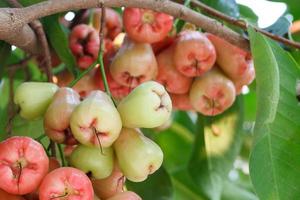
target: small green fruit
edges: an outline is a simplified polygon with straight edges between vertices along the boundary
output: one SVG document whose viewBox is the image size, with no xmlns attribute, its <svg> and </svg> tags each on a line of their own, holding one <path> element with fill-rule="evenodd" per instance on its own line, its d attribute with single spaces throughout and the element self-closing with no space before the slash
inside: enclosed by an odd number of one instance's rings
<svg viewBox="0 0 300 200">
<path fill-rule="evenodd" d="M 90 146 L 98 146 L 107 147 L 111 146 L 113 142 L 117 139 L 120 133 L 122 126 L 122 122 L 119 114 L 112 101 L 109 96 L 105 93 L 101 91 L 94 91 L 83 101 L 76 107 L 71 116 L 70 125 L 73 134 L 76 139 L 82 144 Z"/>
<path fill-rule="evenodd" d="M 98 179 L 102 179 L 107 177 L 110 176 L 113 170 L 113 163 L 114 157 L 112 148 L 102 148 L 103 152 L 97 147 L 89 147 L 84 145 L 80 145 L 76 147 L 76 148 L 72 153 L 69 160 L 70 164 L 75 167 L 86 173 L 91 173 L 92 177 Z"/>
<path fill-rule="evenodd" d="M 33 120 L 43 116 L 52 100 L 53 97 L 55 93 L 58 89 L 58 86 L 54 84 L 50 83 L 40 82 L 25 82 L 20 85 L 17 89 L 15 93 L 14 100 L 15 104 L 20 106 L 21 111 L 20 112 L 21 117 L 22 117 L 28 120 Z"/>
<path fill-rule="evenodd" d="M 136 129 L 131 129 L 123 128 L 119 137 L 115 143 L 114 142 L 114 147 L 119 164 L 119 166 L 125 177 L 131 181 L 136 182 L 140 182 L 145 180 L 148 176 L 148 175 L 153 173 L 158 169 L 159 169 L 162 164 L 163 160 L 163 153 L 160 147 L 154 142 L 148 138 L 144 136 L 141 132 Z"/>
<path fill-rule="evenodd" d="M 124 127 L 131 128 L 154 128 L 159 126 L 165 123 L 169 118 L 171 114 L 172 108 L 172 103 L 169 95 L 165 89 L 162 85 L 154 81 L 150 81 L 141 84 L 137 87 L 126 97 L 120 102 L 117 108 L 121 116 Z"/>
</svg>

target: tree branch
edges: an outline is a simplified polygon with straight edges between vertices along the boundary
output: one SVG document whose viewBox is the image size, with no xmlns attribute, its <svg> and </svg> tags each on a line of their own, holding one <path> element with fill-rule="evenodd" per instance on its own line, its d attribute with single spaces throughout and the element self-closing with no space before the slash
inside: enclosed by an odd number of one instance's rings
<svg viewBox="0 0 300 200">
<path fill-rule="evenodd" d="M 28 7 L 20 8 L 4 8 L 0 9 L 0 38 L 10 43 L 14 42 L 15 45 L 29 51 L 37 53 L 34 50 L 38 49 L 36 42 L 31 42 L 24 46 L 23 43 L 28 41 L 25 35 L 20 39 L 18 41 L 8 40 L 9 36 L 13 34 L 17 30 L 22 30 L 25 25 L 37 19 L 50 15 L 61 12 L 72 10 L 93 8 L 94 7 L 98 7 L 102 2 L 105 7 L 140 7 L 154 10 L 158 12 L 163 12 L 186 21 L 194 24 L 200 27 L 206 31 L 214 34 L 245 50 L 249 50 L 249 41 L 217 21 L 190 9 L 180 4 L 167 0 L 129 0 L 131 1 L 125 0 L 48 0 Z M 28 37 L 31 35 L 27 33 Z"/>
<path fill-rule="evenodd" d="M 227 15 L 212 8 L 199 1 L 195 0 L 191 0 L 192 5 L 193 5 L 199 8 L 203 11 L 210 15 L 220 19 L 236 26 L 243 29 L 243 30 L 247 30 L 247 24 L 243 21 Z M 300 49 L 300 43 L 292 41 L 283 37 L 276 35 L 264 30 L 257 27 L 254 27 L 255 30 L 275 40 L 292 47 Z"/>
</svg>

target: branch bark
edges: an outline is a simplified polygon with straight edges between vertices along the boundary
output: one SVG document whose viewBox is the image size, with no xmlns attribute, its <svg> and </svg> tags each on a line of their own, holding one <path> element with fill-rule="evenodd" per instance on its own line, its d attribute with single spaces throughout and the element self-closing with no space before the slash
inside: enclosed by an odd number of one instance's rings
<svg viewBox="0 0 300 200">
<path fill-rule="evenodd" d="M 20 8 L 0 8 L 0 39 L 4 40 L 34 54 L 38 53 L 39 47 L 35 37 L 32 37 L 33 32 L 24 31 L 25 27 L 29 28 L 27 24 L 35 20 L 43 17 L 61 12 L 72 10 L 93 8 L 96 7 L 103 3 L 104 7 L 137 7 L 151 9 L 159 12 L 163 12 L 186 21 L 194 24 L 200 27 L 206 31 L 214 34 L 245 50 L 249 50 L 249 44 L 248 40 L 217 21 L 190 9 L 180 4 L 167 0 L 111 0 L 48 0 L 28 7 Z M 20 31 L 22 31 L 22 37 L 20 37 Z"/>
</svg>

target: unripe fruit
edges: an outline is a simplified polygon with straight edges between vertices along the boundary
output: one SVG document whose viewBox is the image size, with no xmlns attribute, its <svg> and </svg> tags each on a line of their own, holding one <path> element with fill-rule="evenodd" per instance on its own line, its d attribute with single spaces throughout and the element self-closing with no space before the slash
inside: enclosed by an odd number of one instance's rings
<svg viewBox="0 0 300 200">
<path fill-rule="evenodd" d="M 212 43 L 208 40 L 204 34 L 197 31 L 182 31 L 178 36 L 175 46 L 173 60 L 174 58 L 174 63 L 178 71 L 179 71 L 186 76 L 190 77 L 201 76 L 212 68 L 216 60 L 216 52 L 214 47 Z"/>
<path fill-rule="evenodd" d="M 107 147 L 111 146 L 114 141 L 118 138 L 120 131 L 122 127 L 122 122 L 119 114 L 112 101 L 109 96 L 105 93 L 100 91 L 94 91 L 83 101 L 76 107 L 71 116 L 70 124 L 72 132 L 75 138 L 81 143 L 90 146 L 98 146 Z"/>
<path fill-rule="evenodd" d="M 191 111 L 194 110 L 194 109 L 190 101 L 189 94 L 190 93 L 182 94 L 171 94 L 170 92 L 171 101 L 172 99 L 173 108 L 179 110 L 187 111 Z"/>
<path fill-rule="evenodd" d="M 97 58 L 99 49 L 100 40 L 97 31 L 92 27 L 84 24 L 80 24 L 73 28 L 69 38 L 69 42 L 70 48 L 75 57 L 76 57 L 78 66 L 81 68 L 85 69 L 89 67 Z"/>
<path fill-rule="evenodd" d="M 0 199 L 3 200 L 25 200 L 23 197 L 11 194 L 8 193 L 3 190 L 0 189 Z"/>
<path fill-rule="evenodd" d="M 0 143 L 0 177 L 1 181 L 0 184 L 0 188 L 4 190 L 9 193 L 14 194 L 23 195 L 35 191 L 39 185 L 41 181 L 48 171 L 49 165 L 49 160 L 41 144 L 37 142 L 31 138 L 27 137 L 12 137 Z"/>
<path fill-rule="evenodd" d="M 70 88 L 60 88 L 55 94 L 52 102 L 48 108 L 45 114 L 44 119 L 44 124 L 45 132 L 48 137 L 54 141 L 58 143 L 63 143 L 72 145 L 77 143 L 72 134 L 69 128 L 70 124 L 70 118 L 72 113 L 75 108 L 80 102 L 80 97 L 77 92 Z"/>
<path fill-rule="evenodd" d="M 20 110 L 20 115 L 24 118 L 28 120 L 31 120 L 36 119 L 43 116 L 52 100 L 53 97 L 55 93 L 58 89 L 57 85 L 51 83 L 39 82 L 25 82 L 18 86 L 18 87 L 15 93 L 14 99 L 14 103 L 20 106 L 21 112 Z"/>
<path fill-rule="evenodd" d="M 174 49 L 173 47 L 169 47 L 169 48 L 160 53 L 157 57 L 158 69 L 158 74 L 155 80 L 165 86 L 167 91 L 176 94 L 183 94 L 188 92 L 190 87 L 192 83 L 192 78 L 190 77 L 185 76 L 176 69 L 173 60 L 173 53 Z"/>
<path fill-rule="evenodd" d="M 112 172 L 113 168 L 113 149 L 111 148 L 106 148 L 100 149 L 97 147 L 90 147 L 83 145 L 78 145 L 71 155 L 69 161 L 71 165 L 79 169 L 85 173 L 89 175 L 91 175 L 92 178 L 101 179 L 108 177 Z"/>
<path fill-rule="evenodd" d="M 153 81 L 149 81 L 140 85 L 134 89 L 131 93 L 120 102 L 117 108 L 119 112 L 122 119 L 123 126 L 129 128 L 154 128 L 159 126 L 165 123 L 169 118 L 171 114 L 172 108 L 172 103 L 169 95 L 161 84 Z"/>
<path fill-rule="evenodd" d="M 123 13 L 123 17 L 124 27 L 126 32 L 130 38 L 138 42 L 143 43 L 152 43 L 160 41 L 164 39 L 172 28 L 173 22 L 173 17 L 169 15 L 162 13 L 156 12 L 148 9 L 134 8 L 126 8 Z"/>
<path fill-rule="evenodd" d="M 223 112 L 227 109 L 234 103 L 236 94 L 235 89 L 233 82 L 229 79 L 218 69 L 214 67 L 214 69 L 205 74 L 205 75 L 198 78 L 193 82 L 190 92 L 190 99 L 191 103 L 195 110 L 203 114 L 203 115 L 212 116 L 217 115 Z"/>
<path fill-rule="evenodd" d="M 148 81 L 156 77 L 157 71 L 157 63 L 153 52 L 150 44 L 140 43 L 136 43 L 126 38 L 122 46 L 114 58 L 110 66 L 110 71 L 113 78 L 116 82 L 122 85 L 129 87 L 135 87 L 143 82 Z"/>
<path fill-rule="evenodd" d="M 158 169 L 159 169 L 162 164 L 163 160 L 163 153 L 159 146 L 151 140 L 143 135 L 141 132 L 136 129 L 131 129 L 123 128 L 119 137 L 114 144 L 114 147 L 120 168 L 126 178 L 134 182 L 139 182 L 143 181 L 147 179 L 148 175 L 154 173 Z"/>
<path fill-rule="evenodd" d="M 55 170 L 49 173 L 43 180 L 41 185 L 39 189 L 39 200 L 48 200 L 52 199 L 59 200 L 70 200 L 74 199 L 83 200 L 93 200 L 94 193 L 92 185 L 89 179 L 84 173 L 77 169 L 69 167 L 63 167 Z"/>
<path fill-rule="evenodd" d="M 209 33 L 205 34 L 211 42 L 212 42 L 215 47 L 217 54 L 217 63 L 227 76 L 233 80 L 241 80 L 241 77 L 245 75 L 249 69 L 248 69 L 253 63 L 250 52 L 247 52 L 233 45 L 221 38 Z"/>
<path fill-rule="evenodd" d="M 115 163 L 114 168 L 112 174 L 108 177 L 104 179 L 92 179 L 92 182 L 95 194 L 102 199 L 107 199 L 113 196 L 118 193 L 122 192 L 123 191 L 123 187 L 125 182 L 125 178 L 123 174 L 120 170 L 118 166 L 116 160 Z"/>
<path fill-rule="evenodd" d="M 106 200 L 142 200 L 141 196 L 140 198 L 136 193 L 130 191 L 126 191 L 126 192 L 119 193 L 112 197 Z"/>
</svg>

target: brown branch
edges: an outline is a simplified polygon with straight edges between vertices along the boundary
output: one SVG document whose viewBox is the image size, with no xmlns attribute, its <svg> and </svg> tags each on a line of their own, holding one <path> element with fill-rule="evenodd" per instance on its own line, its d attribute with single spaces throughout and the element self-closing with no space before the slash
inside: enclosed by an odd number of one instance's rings
<svg viewBox="0 0 300 200">
<path fill-rule="evenodd" d="M 0 39 L 3 39 L 7 41 L 7 35 L 12 34 L 15 29 L 21 29 L 23 26 L 32 21 L 46 16 L 61 12 L 72 10 L 93 8 L 94 7 L 99 7 L 101 2 L 106 7 L 140 7 L 154 10 L 158 12 L 163 12 L 186 21 L 194 24 L 200 27 L 206 31 L 214 34 L 245 50 L 249 50 L 249 41 L 230 29 L 222 25 L 221 23 L 202 14 L 192 10 L 180 4 L 167 0 L 129 0 L 84 0 L 86 1 L 78 0 L 50 0 L 19 9 L 5 8 L 0 9 Z M 30 43 L 26 47 L 30 46 L 34 47 L 35 44 Z M 19 40 L 19 44 L 21 44 Z"/>
<path fill-rule="evenodd" d="M 210 15 L 220 19 L 236 26 L 243 29 L 243 30 L 247 30 L 247 24 L 246 22 L 227 15 L 212 8 L 199 1 L 195 0 L 191 0 L 192 5 L 197 6 L 195 7 L 199 8 L 206 13 Z M 257 27 L 254 27 L 255 30 L 277 41 L 292 47 L 300 49 L 300 43 L 292 41 L 283 37 L 273 34 L 267 31 L 261 29 Z"/>
<path fill-rule="evenodd" d="M 52 68 L 51 60 L 51 56 L 47 39 L 42 25 L 40 21 L 36 20 L 33 21 L 29 23 L 30 27 L 34 30 L 37 36 L 37 38 L 41 45 L 42 51 L 41 57 L 42 56 L 43 56 L 41 64 L 44 65 L 45 72 L 47 76 L 48 82 L 52 82 L 52 72 L 51 68 Z M 17 1 L 19 0 L 7 0 L 8 3 L 17 8 L 22 8 L 23 6 Z"/>
</svg>

